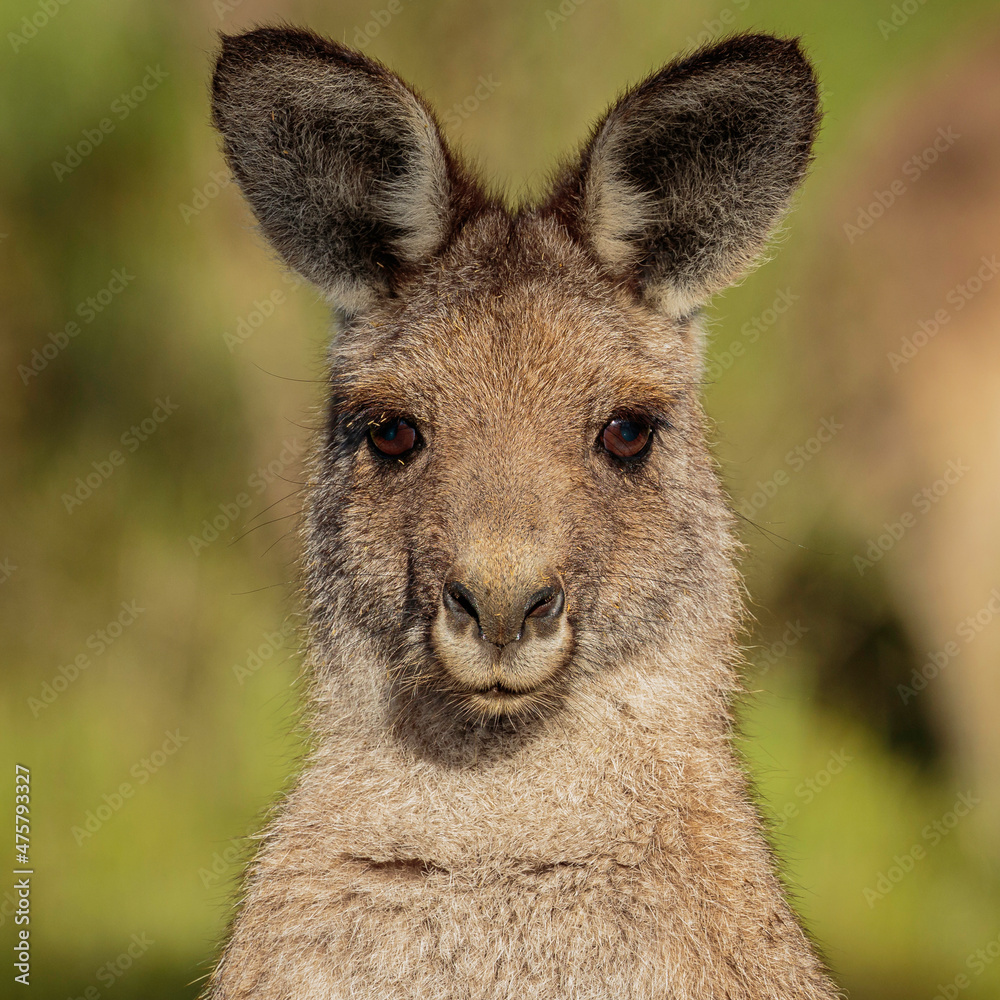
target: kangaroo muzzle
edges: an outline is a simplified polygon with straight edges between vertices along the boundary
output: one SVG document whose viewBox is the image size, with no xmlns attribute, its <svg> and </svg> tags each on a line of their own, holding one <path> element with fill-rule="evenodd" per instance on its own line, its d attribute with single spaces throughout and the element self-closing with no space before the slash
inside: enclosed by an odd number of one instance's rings
<svg viewBox="0 0 1000 1000">
<path fill-rule="evenodd" d="M 493 716 L 524 706 L 541 696 L 569 658 L 572 644 L 572 631 L 567 616 L 568 599 L 563 581 L 555 569 L 497 555 L 495 544 L 481 557 L 472 556 L 452 565 L 442 584 L 441 597 L 431 633 L 432 647 L 450 683 L 479 709 Z"/>
</svg>

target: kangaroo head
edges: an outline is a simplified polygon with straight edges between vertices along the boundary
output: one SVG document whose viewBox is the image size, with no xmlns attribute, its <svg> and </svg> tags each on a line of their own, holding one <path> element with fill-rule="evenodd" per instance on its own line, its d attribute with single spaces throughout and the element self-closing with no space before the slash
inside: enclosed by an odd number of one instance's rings
<svg viewBox="0 0 1000 1000">
<path fill-rule="evenodd" d="M 584 692 L 614 694 L 654 670 L 683 697 L 716 696 L 726 687 L 738 601 L 729 515 L 703 435 L 699 309 L 713 293 L 731 283 L 757 258 L 806 169 L 818 117 L 815 79 L 795 41 L 743 35 L 666 66 L 614 103 L 544 202 L 512 211 L 485 193 L 449 150 L 431 110 L 406 84 L 374 60 L 305 31 L 262 29 L 225 40 L 213 82 L 214 116 L 231 167 L 267 238 L 286 262 L 324 291 L 341 315 L 331 351 L 326 429 L 311 476 L 306 554 L 319 673 L 349 686 L 370 711 L 425 709 L 457 726 L 550 718 Z"/>
</svg>

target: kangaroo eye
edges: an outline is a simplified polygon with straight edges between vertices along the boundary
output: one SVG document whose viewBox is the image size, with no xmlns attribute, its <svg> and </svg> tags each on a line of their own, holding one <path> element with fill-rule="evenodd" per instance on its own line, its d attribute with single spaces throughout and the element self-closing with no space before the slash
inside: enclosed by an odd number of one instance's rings
<svg viewBox="0 0 1000 1000">
<path fill-rule="evenodd" d="M 614 418 L 606 425 L 600 436 L 600 443 L 608 453 L 620 459 L 630 459 L 638 457 L 647 449 L 652 437 L 652 428 L 641 420 L 625 418 Z"/>
<path fill-rule="evenodd" d="M 418 437 L 416 429 L 410 422 L 400 416 L 383 422 L 372 424 L 369 430 L 369 435 L 371 442 L 376 449 L 383 454 L 390 457 L 401 457 L 413 450 L 417 443 Z"/>
</svg>

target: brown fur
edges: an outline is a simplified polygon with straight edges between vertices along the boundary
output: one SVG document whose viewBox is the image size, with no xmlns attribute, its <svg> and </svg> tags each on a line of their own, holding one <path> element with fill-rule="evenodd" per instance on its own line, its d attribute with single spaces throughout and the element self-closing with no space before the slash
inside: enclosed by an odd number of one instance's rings
<svg viewBox="0 0 1000 1000">
<path fill-rule="evenodd" d="M 512 213 L 479 194 L 451 157 L 400 124 L 428 111 L 387 69 L 308 33 L 265 30 L 225 41 L 215 81 L 215 113 L 232 166 L 266 233 L 288 260 L 327 289 L 348 288 L 344 322 L 332 345 L 328 428 L 310 473 L 305 555 L 310 603 L 314 754 L 268 831 L 247 878 L 242 906 L 208 994 L 214 998 L 709 998 L 830 998 L 836 995 L 786 902 L 730 741 L 740 603 L 730 514 L 704 441 L 697 325 L 690 312 L 758 251 L 805 169 L 816 119 L 815 82 L 795 44 L 751 35 L 674 65 L 621 99 L 547 204 Z M 601 448 L 602 430 L 617 415 L 650 425 L 654 435 L 644 458 L 623 464 Z M 369 429 L 399 415 L 419 429 L 421 445 L 402 461 L 386 460 L 369 441 Z M 535 619 L 526 611 L 539 586 L 565 594 L 565 605 Z M 390 90 L 399 103 L 388 140 L 371 114 Z M 377 167 L 370 145 L 393 141 L 396 161 L 389 171 Z M 448 609 L 449 585 L 467 583 L 472 610 Z M 286 127 L 269 126 L 271 105 L 284 107 Z M 316 93 L 338 93 L 334 106 L 317 107 Z M 320 77 L 305 97 L 297 96 L 311 73 Z M 335 248 L 323 236 L 342 219 Z"/>
</svg>

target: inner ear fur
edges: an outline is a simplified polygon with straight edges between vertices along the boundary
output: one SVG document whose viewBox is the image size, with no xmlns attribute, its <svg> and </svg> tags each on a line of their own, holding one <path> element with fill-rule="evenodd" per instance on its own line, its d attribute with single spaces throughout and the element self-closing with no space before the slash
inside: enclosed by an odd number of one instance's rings
<svg viewBox="0 0 1000 1000">
<path fill-rule="evenodd" d="M 331 300 L 348 313 L 362 311 L 378 296 L 388 294 L 407 271 L 440 251 L 475 205 L 479 194 L 463 174 L 443 140 L 434 115 L 418 95 L 379 62 L 305 30 L 264 28 L 236 36 L 224 36 L 212 83 L 212 120 L 222 135 L 225 156 L 267 239 L 290 266 L 323 289 Z"/>
<path fill-rule="evenodd" d="M 819 118 L 817 81 L 796 40 L 785 40 L 763 35 L 741 35 L 672 63 L 627 92 L 597 124 L 578 161 L 559 180 L 547 205 L 608 271 L 631 284 L 651 305 L 677 317 L 690 315 L 715 292 L 732 283 L 755 262 L 808 167 Z"/>
</svg>

